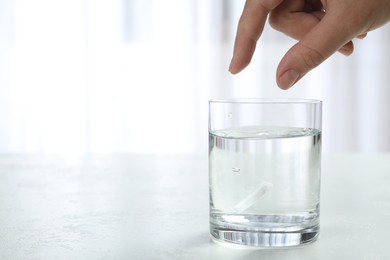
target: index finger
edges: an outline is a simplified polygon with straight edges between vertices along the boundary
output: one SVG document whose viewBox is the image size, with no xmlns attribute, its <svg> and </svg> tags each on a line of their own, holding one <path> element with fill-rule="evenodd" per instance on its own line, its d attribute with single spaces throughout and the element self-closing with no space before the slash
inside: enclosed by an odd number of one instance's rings
<svg viewBox="0 0 390 260">
<path fill-rule="evenodd" d="M 239 22 L 236 35 L 234 46 L 233 57 L 229 69 L 231 73 L 235 74 L 239 72 L 245 68 L 250 62 L 256 47 L 256 43 L 260 36 L 263 31 L 266 20 L 268 15 L 270 11 L 277 7 L 283 0 L 246 0 L 246 2 L 241 16 Z"/>
</svg>

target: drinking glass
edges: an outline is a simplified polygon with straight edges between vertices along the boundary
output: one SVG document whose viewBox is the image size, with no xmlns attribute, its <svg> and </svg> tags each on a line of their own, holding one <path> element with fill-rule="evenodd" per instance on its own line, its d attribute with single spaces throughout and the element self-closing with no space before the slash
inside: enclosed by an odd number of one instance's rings
<svg viewBox="0 0 390 260">
<path fill-rule="evenodd" d="M 231 244 L 256 247 L 280 247 L 295 246 L 315 241 L 319 234 L 321 154 L 321 130 L 322 102 L 318 100 L 300 99 L 233 99 L 229 100 L 210 100 L 209 105 L 209 176 L 210 198 L 210 234 L 214 240 Z"/>
</svg>

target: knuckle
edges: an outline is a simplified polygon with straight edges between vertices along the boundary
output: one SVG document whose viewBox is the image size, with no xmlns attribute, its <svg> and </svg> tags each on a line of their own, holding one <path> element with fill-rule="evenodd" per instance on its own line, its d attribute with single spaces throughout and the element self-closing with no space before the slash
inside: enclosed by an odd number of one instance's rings
<svg viewBox="0 0 390 260">
<path fill-rule="evenodd" d="M 280 12 L 274 11 L 270 13 L 269 17 L 268 22 L 273 29 L 280 31 L 282 31 L 285 26 L 286 23 L 289 24 L 289 17 Z"/>
<path fill-rule="evenodd" d="M 313 48 L 307 46 L 303 46 L 301 50 L 296 52 L 294 56 L 298 59 L 303 63 L 302 66 L 306 69 L 308 70 L 316 67 L 322 63 L 325 59 L 325 55 L 324 55 L 319 51 Z"/>
<path fill-rule="evenodd" d="M 272 13 L 269 16 L 269 23 L 272 28 L 278 30 L 280 27 L 280 20 L 278 16 L 276 14 Z"/>
</svg>

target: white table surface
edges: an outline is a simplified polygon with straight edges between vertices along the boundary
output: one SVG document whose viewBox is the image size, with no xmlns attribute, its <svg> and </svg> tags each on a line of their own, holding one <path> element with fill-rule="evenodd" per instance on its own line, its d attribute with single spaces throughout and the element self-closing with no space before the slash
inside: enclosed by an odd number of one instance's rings
<svg viewBox="0 0 390 260">
<path fill-rule="evenodd" d="M 323 155 L 321 206 L 321 233 L 318 241 L 306 246 L 287 249 L 260 250 L 227 248 L 211 241 L 208 232 L 208 187 L 207 158 L 200 156 L 108 155 L 76 157 L 9 155 L 0 155 L 0 260 L 35 259 L 156 259 L 224 259 L 328 259 L 390 259 L 390 155 Z"/>
</svg>

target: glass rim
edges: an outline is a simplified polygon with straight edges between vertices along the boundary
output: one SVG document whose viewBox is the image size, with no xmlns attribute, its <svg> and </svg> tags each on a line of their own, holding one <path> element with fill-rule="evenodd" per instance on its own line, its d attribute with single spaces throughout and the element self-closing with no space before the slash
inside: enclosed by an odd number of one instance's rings
<svg viewBox="0 0 390 260">
<path fill-rule="evenodd" d="M 317 99 L 295 98 L 234 98 L 230 99 L 210 99 L 209 102 L 210 104 L 213 103 L 238 104 L 321 104 L 322 100 Z"/>
</svg>

